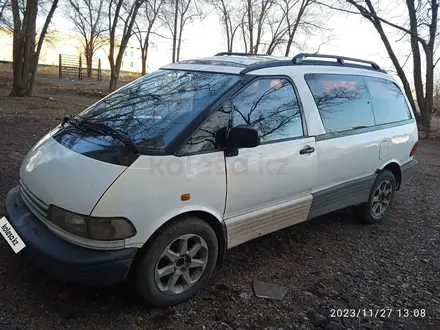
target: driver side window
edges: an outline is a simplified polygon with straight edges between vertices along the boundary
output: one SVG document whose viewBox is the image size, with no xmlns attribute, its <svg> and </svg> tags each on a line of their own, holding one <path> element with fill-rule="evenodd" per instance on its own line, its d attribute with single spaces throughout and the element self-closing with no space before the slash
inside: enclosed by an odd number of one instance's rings
<svg viewBox="0 0 440 330">
<path fill-rule="evenodd" d="M 215 139 L 220 129 L 225 128 L 229 125 L 230 120 L 231 110 L 229 106 L 224 105 L 211 114 L 208 118 L 192 135 L 178 153 L 184 155 L 198 153 L 211 152 L 219 149 L 221 146 L 217 145 L 220 139 Z"/>
<path fill-rule="evenodd" d="M 260 131 L 262 143 L 272 142 L 304 136 L 300 107 L 295 91 L 291 83 L 287 79 L 279 78 L 265 78 L 252 81 L 249 85 L 236 96 L 233 101 L 233 126 L 242 125 L 248 125 L 253 127 Z"/>
</svg>

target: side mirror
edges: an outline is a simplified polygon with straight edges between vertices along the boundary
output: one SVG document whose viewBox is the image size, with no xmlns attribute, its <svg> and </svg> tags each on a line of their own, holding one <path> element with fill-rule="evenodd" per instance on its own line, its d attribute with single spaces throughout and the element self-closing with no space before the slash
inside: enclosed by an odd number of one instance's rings
<svg viewBox="0 0 440 330">
<path fill-rule="evenodd" d="M 227 147 L 232 148 L 252 148 L 260 145 L 260 135 L 259 131 L 252 127 L 245 125 L 241 125 L 234 127 L 229 130 L 227 136 Z"/>
</svg>

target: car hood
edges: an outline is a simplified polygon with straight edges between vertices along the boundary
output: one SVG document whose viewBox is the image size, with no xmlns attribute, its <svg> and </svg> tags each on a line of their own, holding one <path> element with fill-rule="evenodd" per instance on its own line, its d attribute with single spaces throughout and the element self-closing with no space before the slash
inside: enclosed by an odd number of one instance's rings
<svg viewBox="0 0 440 330">
<path fill-rule="evenodd" d="M 77 153 L 65 147 L 52 138 L 50 134 L 47 134 L 29 151 L 22 163 L 20 170 L 20 181 L 32 194 L 47 205 L 52 204 L 70 211 L 82 214 L 89 215 L 103 194 L 109 187 L 124 171 L 128 167 L 106 163 Z"/>
</svg>

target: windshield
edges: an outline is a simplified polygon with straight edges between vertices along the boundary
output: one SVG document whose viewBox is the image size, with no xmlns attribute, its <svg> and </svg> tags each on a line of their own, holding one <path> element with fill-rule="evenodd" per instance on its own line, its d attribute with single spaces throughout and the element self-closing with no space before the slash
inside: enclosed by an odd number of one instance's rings
<svg viewBox="0 0 440 330">
<path fill-rule="evenodd" d="M 139 146 L 151 149 L 162 149 L 169 143 L 202 111 L 211 103 L 239 80 L 240 76 L 220 73 L 197 72 L 169 70 L 160 70 L 143 77 L 124 87 L 95 104 L 83 112 L 79 116 L 93 122 L 105 124 L 126 134 Z"/>
</svg>

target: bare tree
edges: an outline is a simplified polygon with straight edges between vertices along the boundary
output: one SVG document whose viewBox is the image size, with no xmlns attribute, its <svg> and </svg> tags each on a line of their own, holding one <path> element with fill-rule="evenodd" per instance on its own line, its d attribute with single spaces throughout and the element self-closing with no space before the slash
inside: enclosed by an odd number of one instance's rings
<svg viewBox="0 0 440 330">
<path fill-rule="evenodd" d="M 116 90 L 122 63 L 123 56 L 133 32 L 134 24 L 140 8 L 146 0 L 134 0 L 129 2 L 126 0 L 108 0 L 109 5 L 108 8 L 108 15 L 110 40 L 109 59 L 111 70 L 111 75 L 109 87 L 109 92 Z M 118 30 L 122 28 L 122 36 L 118 40 Z"/>
<path fill-rule="evenodd" d="M 298 31 L 301 27 L 306 30 L 312 27 L 322 29 L 323 25 L 313 20 L 311 12 L 308 16 L 307 11 L 315 5 L 316 5 L 316 0 L 282 0 L 283 4 L 282 5 L 283 14 L 284 14 L 286 18 L 287 30 L 288 39 L 286 44 L 285 57 L 290 55 L 291 48 Z"/>
<path fill-rule="evenodd" d="M 278 48 L 285 47 L 284 55 L 289 56 L 293 45 L 295 44 L 300 47 L 295 41 L 300 32 L 302 35 L 311 36 L 318 34 L 321 36 L 326 35 L 327 29 L 325 23 L 322 18 L 324 16 L 315 0 L 278 0 L 268 18 L 269 34 L 270 37 L 267 48 L 266 53 L 271 54 Z"/>
<path fill-rule="evenodd" d="M 271 9 L 276 4 L 275 0 L 246 0 L 243 4 L 243 12 L 244 12 L 242 24 L 243 24 L 242 33 L 243 40 L 245 44 L 246 50 L 252 53 L 258 53 L 259 49 L 262 44 L 263 36 L 266 31 Z"/>
<path fill-rule="evenodd" d="M 16 0 L 11 0 L 11 12 L 13 25 L 10 27 L 13 33 L 13 84 L 10 96 L 31 96 L 34 90 L 39 58 L 43 43 L 49 27 L 51 20 L 58 5 L 58 0 L 52 1 L 49 10 L 45 16 L 44 20 L 44 24 L 39 34 L 38 43 L 36 40 L 37 31 L 36 24 L 39 7 L 41 3 L 37 0 L 20 1 Z"/>
<path fill-rule="evenodd" d="M 227 43 L 227 48 L 228 52 L 232 52 L 234 43 L 235 37 L 242 24 L 243 20 L 239 14 L 239 10 L 236 5 L 236 4 L 227 0 L 211 0 L 209 3 L 213 6 L 219 17 L 224 31 L 226 35 Z"/>
<path fill-rule="evenodd" d="M 378 33 L 384 45 L 402 83 L 407 97 L 415 113 L 420 128 L 429 136 L 431 129 L 431 121 L 433 109 L 434 79 L 434 68 L 440 59 L 434 60 L 434 54 L 438 47 L 437 39 L 438 27 L 438 13 L 439 5 L 437 0 L 405 0 L 406 17 L 404 17 L 401 23 L 393 22 L 382 15 L 378 4 L 373 4 L 371 0 L 340 0 L 339 5 L 331 6 L 325 3 L 321 4 L 347 13 L 361 15 L 369 21 L 374 27 Z M 407 43 L 412 52 L 412 69 L 416 98 L 414 98 L 409 80 L 403 68 L 403 64 L 399 60 L 394 46 L 394 42 L 390 40 L 390 35 L 385 31 L 384 26 L 390 27 L 403 34 L 402 40 Z M 425 79 L 422 78 L 422 71 L 425 71 Z M 416 102 L 420 113 L 419 115 L 417 112 Z M 423 61 L 425 66 L 423 69 Z"/>
<path fill-rule="evenodd" d="M 163 6 L 166 0 L 147 0 L 144 5 L 143 9 L 141 13 L 138 21 L 142 21 L 143 24 L 139 24 L 138 22 L 135 22 L 135 28 L 134 33 L 139 43 L 141 49 L 142 69 L 142 75 L 146 75 L 148 52 L 151 42 L 151 38 L 153 34 L 158 34 L 155 30 L 158 20 L 160 14 Z"/>
<path fill-rule="evenodd" d="M 287 31 L 286 20 L 286 16 L 284 12 L 281 12 L 280 15 L 271 15 L 268 20 L 268 24 L 270 35 L 269 33 L 270 38 L 267 47 L 266 54 L 272 55 L 276 49 L 285 44 L 286 41 L 285 38 Z"/>
<path fill-rule="evenodd" d="M 191 22 L 198 17 L 202 17 L 202 14 L 196 0 L 172 0 L 169 2 L 167 2 L 161 15 L 161 19 L 169 29 L 173 39 L 172 46 L 172 63 L 179 61 L 180 57 L 181 47 L 183 39 L 183 32 L 186 25 Z"/>
<path fill-rule="evenodd" d="M 79 34 L 81 43 L 83 47 L 87 65 L 87 76 L 91 78 L 92 70 L 93 56 L 97 50 L 103 46 L 103 40 L 104 42 L 103 34 L 107 31 L 107 27 L 104 21 L 106 6 L 104 0 L 68 0 L 69 6 L 65 11 L 66 15 L 73 24 L 75 29 Z"/>
<path fill-rule="evenodd" d="M 10 1 L 8 0 L 0 0 L 0 27 L 3 19 L 3 14 L 10 5 Z"/>
</svg>

